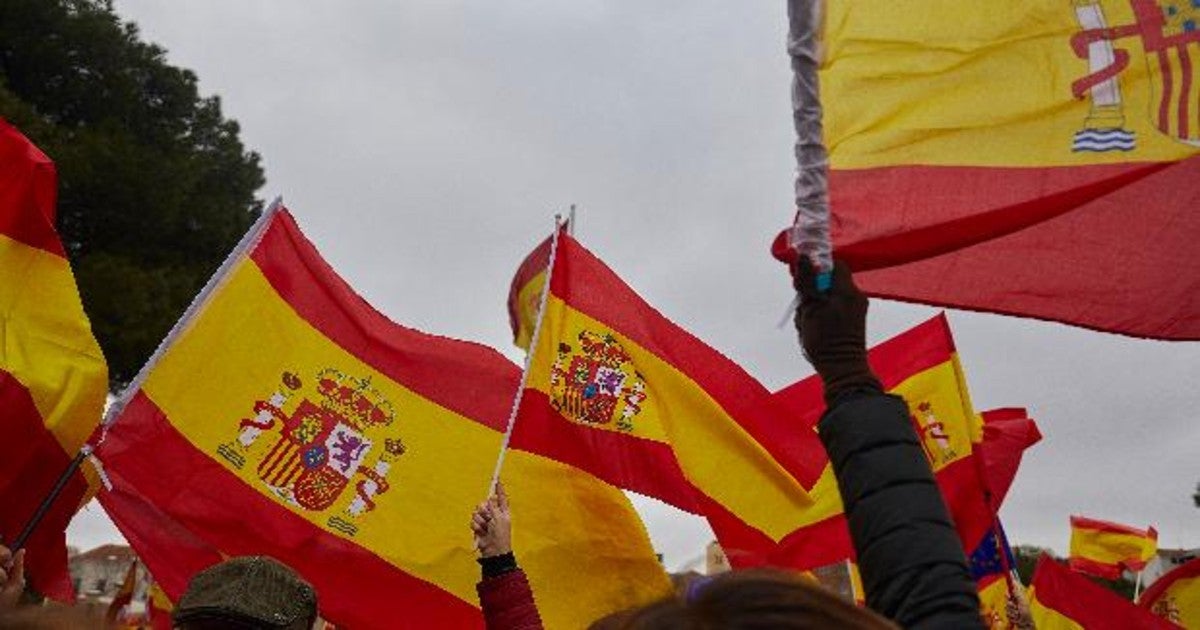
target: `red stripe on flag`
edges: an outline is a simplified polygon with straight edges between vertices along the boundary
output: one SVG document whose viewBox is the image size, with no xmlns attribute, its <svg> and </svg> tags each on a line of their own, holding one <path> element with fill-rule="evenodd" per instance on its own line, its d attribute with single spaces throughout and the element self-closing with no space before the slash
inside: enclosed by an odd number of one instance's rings
<svg viewBox="0 0 1200 630">
<path fill-rule="evenodd" d="M 0 233 L 27 245 L 65 258 L 65 251 L 54 228 L 56 196 L 56 172 L 53 162 L 14 127 L 0 117 Z"/>
<path fill-rule="evenodd" d="M 1068 560 L 1068 564 L 1073 571 L 1110 580 L 1119 580 L 1124 570 L 1120 563 L 1105 563 L 1090 559 L 1072 556 Z"/>
<path fill-rule="evenodd" d="M 1075 210 L 1168 167 L 1176 163 L 1151 163 L 1047 168 L 1009 168 L 912 166 L 830 171 L 831 195 L 843 216 L 876 217 L 879 223 L 865 225 L 850 220 L 835 222 L 833 237 L 838 255 L 857 272 L 869 271 L 947 254 L 1026 229 Z M 905 204 L 906 211 L 893 217 L 876 211 L 889 190 L 896 199 L 920 198 L 920 204 Z"/>
<path fill-rule="evenodd" d="M 1158 113 L 1159 123 L 1159 129 L 1166 133 L 1170 128 L 1169 116 L 1170 106 L 1173 95 L 1173 85 L 1172 68 L 1168 57 L 1170 49 L 1166 48 L 1158 50 L 1158 55 L 1159 71 L 1162 78 L 1162 96 L 1160 100 Z"/>
<path fill-rule="evenodd" d="M 1141 529 L 1121 524 L 1081 516 L 1073 515 L 1069 517 L 1071 528 L 1084 529 L 1109 533 L 1129 535 L 1147 538 L 1151 538 L 1157 540 L 1157 531 L 1152 527 Z"/>
<path fill-rule="evenodd" d="M 0 369 L 0 414 L 5 448 L 0 460 L 0 534 L 7 542 L 15 539 L 66 469 L 72 459 L 44 424 L 27 388 L 8 372 Z M 74 602 L 74 594 L 67 568 L 67 555 L 64 532 L 86 490 L 86 484 L 80 474 L 72 475 L 65 489 L 26 544 L 28 550 L 26 568 L 31 586 L 40 593 L 61 601 Z"/>
<path fill-rule="evenodd" d="M 834 242 L 839 255 L 856 252 L 858 269 L 898 264 L 856 274 L 856 282 L 871 295 L 891 299 L 1050 320 L 1108 332 L 1159 339 L 1200 340 L 1200 297 L 1194 273 L 1166 273 L 1163 269 L 1185 269 L 1194 264 L 1194 236 L 1200 228 L 1200 188 L 1200 155 L 1173 163 L 1018 169 L 970 167 L 903 167 L 831 172 L 831 186 L 836 216 Z M 1130 220 L 1129 208 L 1140 208 L 1139 220 Z M 942 242 L 937 235 L 944 227 L 948 230 Z M 1080 235 L 1087 235 L 1086 245 L 1080 243 Z"/>
<path fill-rule="evenodd" d="M 734 568 L 748 568 L 769 566 L 799 570 L 810 570 L 854 557 L 854 550 L 845 518 L 839 514 L 795 530 L 777 543 L 760 531 L 748 525 L 720 504 L 705 496 L 700 496 L 699 500 L 709 523 L 716 534 L 724 553 Z"/>
<path fill-rule="evenodd" d="M 583 470 L 612 485 L 660 500 L 688 512 L 701 515 L 697 501 L 698 491 L 686 480 L 669 445 L 654 441 L 581 425 L 564 418 L 552 409 L 547 394 L 527 388 L 521 404 L 520 419 L 515 425 L 511 442 L 512 447 L 548 458 Z"/>
<path fill-rule="evenodd" d="M 1090 630 L 1126 630 L 1132 628 L 1149 628 L 1178 629 L 1178 627 L 1139 608 L 1115 593 L 1068 569 L 1044 554 L 1037 564 L 1032 582 L 1035 600 L 1043 606 L 1053 610 Z"/>
<path fill-rule="evenodd" d="M 144 393 L 137 392 L 100 446 L 99 456 L 114 471 L 124 471 L 124 478 L 114 479 L 114 492 L 105 500 L 114 506 L 109 512 L 119 516 L 117 524 L 158 579 L 163 568 L 173 575 L 171 580 L 162 580 L 163 587 L 173 599 L 181 593 L 182 577 L 168 565 L 179 560 L 189 573 L 215 559 L 204 547 L 234 556 L 264 554 L 283 559 L 316 587 L 324 618 L 352 627 L 378 627 L 396 619 L 417 627 L 440 625 L 445 627 L 482 628 L 482 617 L 478 609 L 430 583 L 406 573 L 351 542 L 324 531 L 255 490 L 192 445 L 169 422 L 162 411 Z M 161 554 L 179 553 L 170 537 L 137 538 L 137 532 L 150 533 L 158 527 L 129 527 L 120 501 L 160 507 L 165 526 L 192 533 L 190 549 L 199 551 L 201 557 L 179 556 L 164 562 Z M 170 455 L 149 459 L 142 455 L 149 450 Z"/>
<path fill-rule="evenodd" d="M 424 333 L 396 324 L 368 304 L 323 260 L 286 211 L 281 211 L 266 231 L 251 257 L 280 296 L 307 322 L 335 343 L 396 382 L 443 407 L 499 431 L 505 430 L 513 396 L 519 386 L 520 370 L 495 350 L 482 345 Z M 493 386 L 498 380 L 511 382 L 511 388 Z"/>
</svg>

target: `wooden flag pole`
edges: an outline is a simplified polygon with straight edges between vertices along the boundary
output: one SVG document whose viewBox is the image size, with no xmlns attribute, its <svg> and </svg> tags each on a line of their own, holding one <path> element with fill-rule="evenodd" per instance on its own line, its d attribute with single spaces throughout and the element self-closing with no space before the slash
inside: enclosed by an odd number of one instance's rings
<svg viewBox="0 0 1200 630">
<path fill-rule="evenodd" d="M 487 497 L 492 497 L 496 491 L 506 454 L 509 448 L 519 409 L 527 383 L 532 358 L 537 349 L 553 274 L 562 223 L 561 215 L 555 215 L 548 266 L 539 301 L 538 314 L 530 341 L 529 350 L 526 354 L 522 375 L 513 402 L 500 449 L 488 490 Z"/>
</svg>

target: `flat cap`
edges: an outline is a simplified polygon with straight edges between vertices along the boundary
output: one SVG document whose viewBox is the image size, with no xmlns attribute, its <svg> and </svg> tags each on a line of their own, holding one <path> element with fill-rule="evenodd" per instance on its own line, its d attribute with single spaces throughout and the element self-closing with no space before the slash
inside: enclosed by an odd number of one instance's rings
<svg viewBox="0 0 1200 630">
<path fill-rule="evenodd" d="M 226 621 L 237 627 L 298 630 L 310 628 L 317 615 L 317 601 L 314 589 L 290 568 L 270 558 L 261 556 L 248 556 L 228 559 L 195 575 L 172 614 L 175 625 L 182 625 L 191 622 Z"/>
</svg>

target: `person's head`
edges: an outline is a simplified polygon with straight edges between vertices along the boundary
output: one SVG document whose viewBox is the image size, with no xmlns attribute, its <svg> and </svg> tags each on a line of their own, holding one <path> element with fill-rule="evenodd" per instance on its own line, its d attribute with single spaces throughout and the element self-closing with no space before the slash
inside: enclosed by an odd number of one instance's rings
<svg viewBox="0 0 1200 630">
<path fill-rule="evenodd" d="M 282 630 L 309 630 L 317 619 L 317 601 L 314 589 L 288 567 L 270 558 L 259 556 L 230 558 L 195 575 L 172 613 L 174 625 L 181 630 L 205 630 L 219 628 L 237 630 L 277 629 Z"/>
<path fill-rule="evenodd" d="M 594 630 L 706 630 L 711 628 L 796 630 L 824 628 L 845 628 L 871 630 L 895 630 L 896 626 L 865 609 L 860 608 L 822 587 L 811 583 L 795 575 L 773 570 L 747 570 L 727 573 L 713 579 L 701 587 L 689 599 L 671 597 L 643 607 L 619 613 L 592 624 Z"/>
</svg>

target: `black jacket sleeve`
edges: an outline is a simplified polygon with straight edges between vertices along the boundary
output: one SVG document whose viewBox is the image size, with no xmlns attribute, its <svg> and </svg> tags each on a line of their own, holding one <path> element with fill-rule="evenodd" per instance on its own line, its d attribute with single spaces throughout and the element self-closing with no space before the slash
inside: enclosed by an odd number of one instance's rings
<svg viewBox="0 0 1200 630">
<path fill-rule="evenodd" d="M 821 437 L 834 467 L 861 573 L 868 607 L 910 629 L 983 628 L 976 587 L 970 576 L 960 542 L 908 414 L 907 407 L 901 398 L 863 389 L 838 398 L 818 425 Z"/>
</svg>

